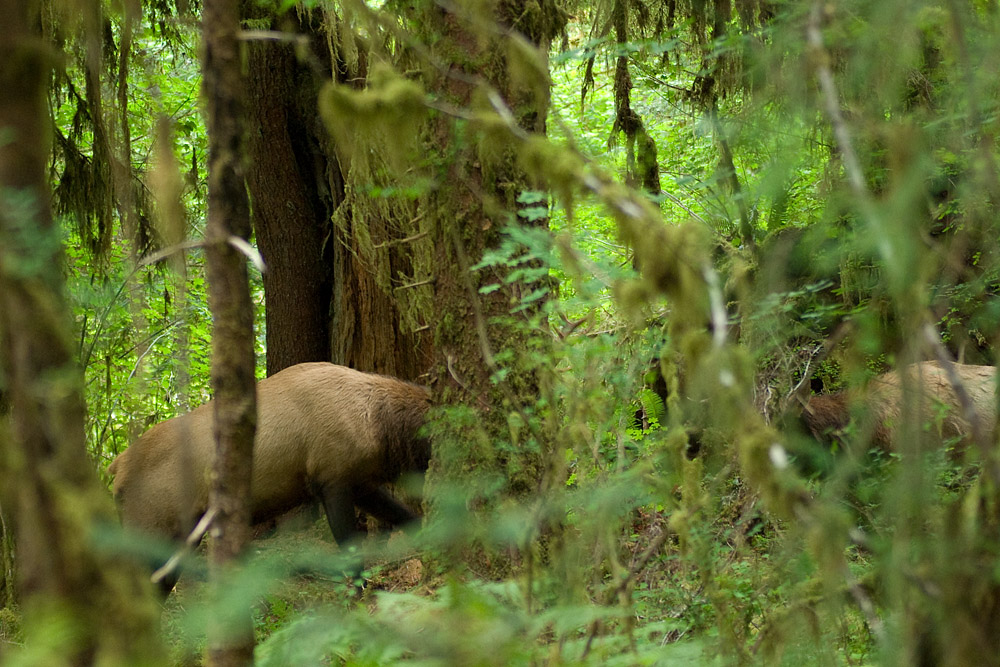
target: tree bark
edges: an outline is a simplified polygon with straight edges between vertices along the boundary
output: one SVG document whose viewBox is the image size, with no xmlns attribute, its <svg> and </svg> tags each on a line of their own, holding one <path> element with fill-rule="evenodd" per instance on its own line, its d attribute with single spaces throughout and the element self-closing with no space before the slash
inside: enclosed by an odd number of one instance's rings
<svg viewBox="0 0 1000 667">
<path fill-rule="evenodd" d="M 16 605 L 15 582 L 15 566 L 16 556 L 14 545 L 13 525 L 7 515 L 6 509 L 7 505 L 6 498 L 0 498 L 0 609 Z M 10 445 L 7 433 L 3 430 L 5 425 L 0 423 L 0 447 L 7 449 Z M 0 660 L 4 654 L 0 650 Z"/>
<path fill-rule="evenodd" d="M 44 94 L 55 56 L 40 35 L 40 3 L 29 0 L 1 0 L 0 5 L 0 91 L 0 132 L 7 138 L 0 143 L 0 354 L 10 407 L 11 446 L 3 448 L 0 465 L 4 486 L 4 513 L 16 524 L 17 572 L 27 643 L 53 648 L 69 664 L 153 664 L 163 661 L 156 633 L 156 611 L 148 583 L 144 585 L 138 569 L 119 562 L 113 555 L 92 549 L 95 528 L 113 526 L 114 516 L 106 490 L 102 489 L 86 452 L 81 374 L 72 353 L 68 310 L 62 295 L 62 259 L 60 237 L 52 222 L 46 172 L 48 152 L 45 140 L 51 128 Z M 58 639 L 51 636 L 52 623 L 71 624 Z"/>
<path fill-rule="evenodd" d="M 489 143 L 491 138 L 476 134 L 474 125 L 457 124 L 441 113 L 433 123 L 430 135 L 437 155 L 450 156 L 426 205 L 434 219 L 435 275 L 434 293 L 435 353 L 434 386 L 444 402 L 477 408 L 481 417 L 480 423 L 492 441 L 510 440 L 507 414 L 538 402 L 538 379 L 531 360 L 522 355 L 530 351 L 543 356 L 548 334 L 528 323 L 530 313 L 511 314 L 526 292 L 524 283 L 507 280 L 508 269 L 502 261 L 473 273 L 470 268 L 503 240 L 502 230 L 519 209 L 518 196 L 531 185 L 518 163 L 515 141 Z M 426 33 L 436 35 L 432 49 L 443 62 L 449 62 L 449 54 L 463 53 L 461 62 L 450 61 L 449 69 L 428 84 L 439 99 L 460 109 L 470 108 L 484 86 L 497 92 L 518 125 L 518 132 L 544 134 L 549 91 L 544 55 L 553 36 L 560 30 L 565 18 L 550 0 L 531 8 L 526 0 L 511 0 L 495 5 L 496 30 L 483 34 L 462 16 L 432 4 L 425 12 Z M 513 496 L 536 488 L 541 471 L 539 453 L 515 442 L 516 454 L 495 452 L 493 461 L 466 461 L 466 469 L 499 470 Z M 540 79 L 514 75 L 512 59 L 521 39 L 537 47 Z M 500 366 L 496 360 L 501 353 L 513 356 L 514 361 L 504 363 L 504 380 L 495 383 L 491 378 Z M 483 294 L 482 287 L 500 283 L 501 288 Z M 547 226 L 547 218 L 533 224 Z"/>
<path fill-rule="evenodd" d="M 247 51 L 248 139 L 249 166 L 247 180 L 253 203 L 253 224 L 257 243 L 267 267 L 263 277 L 266 304 L 267 372 L 269 376 L 289 366 L 307 361 L 328 361 L 331 357 L 330 313 L 333 287 L 334 242 L 331 236 L 331 214 L 343 199 L 343 183 L 329 138 L 316 113 L 317 88 L 332 76 L 322 28 L 311 24 L 312 11 L 293 12 L 283 19 L 258 3 L 243 2 L 243 16 L 308 41 L 308 50 L 288 41 L 256 40 L 249 43 Z"/>
<path fill-rule="evenodd" d="M 248 50 L 248 152 L 250 159 L 248 178 L 256 239 L 268 269 L 264 274 L 268 376 L 296 363 L 328 359 L 350 367 L 414 380 L 430 366 L 430 335 L 418 335 L 403 325 L 394 293 L 374 276 L 381 269 L 392 275 L 406 269 L 405 253 L 395 248 L 383 254 L 390 268 L 365 261 L 354 234 L 353 221 L 345 201 L 345 175 L 351 166 L 343 161 L 317 111 L 317 96 L 322 84 L 332 79 L 355 87 L 366 78 L 364 57 L 348 65 L 341 56 L 345 49 L 342 34 L 336 32 L 338 17 L 318 10 L 297 10 L 281 16 L 257 3 L 243 2 L 243 16 L 263 27 L 284 32 L 289 39 L 251 41 Z M 385 220 L 364 219 L 365 233 L 375 243 L 391 243 L 398 240 L 387 230 Z M 337 45 L 337 56 L 331 56 L 330 41 Z M 332 224 L 335 214 L 343 223 Z"/>
<path fill-rule="evenodd" d="M 421 380 L 432 365 L 432 340 L 429 334 L 422 331 L 404 330 L 397 291 L 415 288 L 393 283 L 392 287 L 381 285 L 375 274 L 382 262 L 385 274 L 392 276 L 413 274 L 407 248 L 400 247 L 398 235 L 387 224 L 386 220 L 373 216 L 352 219 L 337 228 L 336 237 L 342 250 L 335 258 L 335 286 L 333 316 L 334 326 L 333 361 L 350 367 L 413 380 Z M 385 251 L 376 253 L 375 261 L 366 261 L 363 249 L 359 245 L 352 226 L 365 224 L 365 232 L 371 243 L 385 246 Z M 423 282 L 415 276 L 414 283 Z"/>
<path fill-rule="evenodd" d="M 207 241 L 206 252 L 210 305 L 213 315 L 212 364 L 216 449 L 209 506 L 216 514 L 211 532 L 210 553 L 213 581 L 217 595 L 250 537 L 250 489 L 256 413 L 253 335 L 253 308 L 249 290 L 246 259 L 233 243 L 234 238 L 245 242 L 250 233 L 249 208 L 242 165 L 243 153 L 244 107 L 240 59 L 238 0 L 206 0 L 203 9 L 203 31 L 204 47 L 203 77 L 207 106 L 209 145 L 209 175 Z M 219 667 L 252 664 L 254 641 L 250 609 L 232 609 L 220 604 L 209 639 L 208 663 Z"/>
</svg>

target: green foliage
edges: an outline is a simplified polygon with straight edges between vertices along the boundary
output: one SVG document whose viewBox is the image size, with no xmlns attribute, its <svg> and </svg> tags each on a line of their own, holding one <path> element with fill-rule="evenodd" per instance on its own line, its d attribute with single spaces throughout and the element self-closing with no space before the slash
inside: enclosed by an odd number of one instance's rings
<svg viewBox="0 0 1000 667">
<path fill-rule="evenodd" d="M 475 664 L 492 665 L 530 664 L 541 657 L 581 664 L 658 664 L 662 661 L 680 664 L 712 664 L 700 643 L 689 641 L 657 645 L 670 624 L 651 625 L 638 634 L 644 640 L 640 651 L 631 651 L 626 640 L 604 642 L 587 652 L 586 627 L 597 621 L 610 622 L 621 620 L 614 611 L 601 612 L 589 606 L 565 607 L 546 613 L 527 613 L 515 590 L 508 585 L 451 582 L 442 586 L 433 598 L 395 593 L 379 593 L 374 615 L 304 615 L 259 645 L 256 657 L 260 664 L 313 664 L 332 657 L 349 665 L 382 665 L 405 661 L 431 665 Z M 546 644 L 562 647 L 558 654 L 544 648 Z"/>
<path fill-rule="evenodd" d="M 0 608 L 0 643 L 7 645 L 19 645 L 23 640 L 21 629 L 21 621 L 20 617 L 13 608 L 9 607 Z"/>
<path fill-rule="evenodd" d="M 548 139 L 521 136 L 483 95 L 474 109 L 452 109 L 423 90 L 410 67 L 421 45 L 396 30 L 412 19 L 394 4 L 365 8 L 364 29 L 343 49 L 376 53 L 365 89 L 333 84 L 322 93 L 320 112 L 349 167 L 345 204 L 335 215 L 385 289 L 433 275 L 432 210 L 419 210 L 429 191 L 442 199 L 480 195 L 448 188 L 447 156 L 422 154 L 428 120 L 450 115 L 485 132 L 476 169 L 513 154 L 536 181 L 493 221 L 505 231 L 470 270 L 487 279 L 479 294 L 509 294 L 509 311 L 485 326 L 531 332 L 530 344 L 491 349 L 490 370 L 508 432 L 489 435 L 472 405 L 436 406 L 427 432 L 434 443 L 435 484 L 425 489 L 430 518 L 402 549 L 378 542 L 363 547 L 379 564 L 369 572 L 380 587 L 357 597 L 328 544 L 300 557 L 257 558 L 226 605 L 257 603 L 258 663 L 267 664 L 871 664 L 960 663 L 979 646 L 995 646 L 997 495 L 992 459 L 957 453 L 956 443 L 934 444 L 940 409 L 901 426 L 923 455 L 871 449 L 867 430 L 853 424 L 834 445 L 821 444 L 795 427 L 795 387 L 856 391 L 878 372 L 945 352 L 967 361 L 992 363 L 1000 318 L 1000 256 L 994 208 L 1000 196 L 996 145 L 998 28 L 996 12 L 979 5 L 847 2 L 832 6 L 771 5 L 768 15 L 713 16 L 722 4 L 687 3 L 668 22 L 630 4 L 626 42 L 602 33 L 609 8 L 577 2 L 562 52 L 550 54 L 551 98 Z M 146 427 L 207 399 L 210 329 L 201 259 L 193 253 L 179 276 L 156 264 L 135 269 L 135 240 L 117 237 L 95 258 L 91 229 L 63 220 L 70 296 L 87 384 L 88 443 L 101 467 Z M 199 235 L 204 214 L 205 136 L 195 107 L 199 82 L 186 31 L 169 38 L 144 26 L 130 76 L 132 160 L 145 166 L 159 113 L 171 117 L 177 163 L 191 165 L 183 198 L 190 233 Z M 623 184 L 630 150 L 613 132 L 618 56 L 631 68 L 631 104 L 657 148 L 662 193 L 638 193 Z M 66 83 L 53 108 L 59 130 L 79 147 L 56 156 L 58 174 L 75 160 L 98 160 L 94 136 Z M 168 627 L 184 653 L 199 651 L 198 626 L 216 610 L 193 584 L 187 602 L 168 607 Z M 395 267 L 381 231 L 358 223 L 375 216 L 414 245 L 413 266 Z M 432 285 L 395 294 L 411 330 L 434 308 Z M 518 53 L 517 70 L 538 94 L 537 54 Z M 427 571 L 401 585 L 393 568 L 416 555 Z M 512 382 L 530 372 L 539 382 L 527 403 Z M 0 641 L 16 641 L 16 620 L 0 618 Z M 825 66 L 836 87 L 832 96 L 816 83 Z M 71 64 L 66 80 L 81 88 L 83 69 Z M 944 348 L 926 342 L 925 324 L 937 330 Z M 744 211 L 752 234 L 739 233 Z M 17 259 L 30 271 L 33 254 Z"/>
</svg>

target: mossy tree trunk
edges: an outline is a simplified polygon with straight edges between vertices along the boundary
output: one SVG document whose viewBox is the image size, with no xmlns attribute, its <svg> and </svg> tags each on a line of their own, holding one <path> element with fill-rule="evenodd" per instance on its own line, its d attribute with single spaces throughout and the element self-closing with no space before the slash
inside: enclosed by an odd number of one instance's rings
<svg viewBox="0 0 1000 667">
<path fill-rule="evenodd" d="M 429 335 L 419 340 L 403 325 L 392 291 L 375 278 L 380 269 L 367 260 L 356 239 L 350 202 L 346 202 L 344 172 L 349 168 L 317 114 L 317 94 L 322 84 L 332 79 L 358 87 L 366 77 L 366 60 L 349 31 L 339 32 L 340 20 L 331 10 L 301 8 L 282 14 L 253 2 L 242 2 L 243 17 L 252 29 L 281 31 L 283 38 L 251 40 L 248 50 L 249 156 L 248 183 L 252 198 L 254 234 L 268 269 L 264 275 L 267 333 L 267 374 L 297 363 L 327 359 L 353 368 L 415 379 L 429 366 L 426 345 Z M 385 222 L 375 216 L 365 219 L 364 237 L 389 244 L 397 239 L 384 232 Z"/>
<path fill-rule="evenodd" d="M 510 442 L 516 430 L 508 420 L 516 412 L 515 422 L 528 416 L 538 401 L 538 380 L 531 354 L 544 356 L 548 334 L 542 321 L 530 318 L 544 304 L 540 299 L 527 311 L 513 312 L 531 288 L 508 276 L 510 270 L 503 261 L 476 271 L 473 267 L 486 253 L 501 246 L 508 223 L 547 226 L 547 217 L 529 223 L 519 217 L 520 195 L 532 186 L 518 162 L 518 143 L 511 135 L 544 134 L 549 95 L 546 55 L 551 39 L 563 28 L 564 16 L 551 0 L 539 3 L 509 0 L 490 5 L 493 15 L 476 16 L 473 9 L 450 11 L 435 3 L 426 7 L 421 20 L 433 58 L 443 64 L 426 84 L 441 103 L 453 108 L 496 115 L 512 125 L 495 135 L 486 127 L 441 113 L 431 120 L 429 139 L 437 159 L 435 183 L 424 204 L 431 220 L 434 252 L 434 385 L 443 402 L 471 407 L 478 412 L 483 437 L 494 443 L 486 460 L 466 461 L 459 466 L 488 476 L 490 470 L 502 476 L 508 492 L 517 495 L 537 487 L 541 460 L 530 439 Z M 495 383 L 492 376 L 502 370 L 503 379 Z M 470 434 L 454 433 L 457 442 Z"/>
<path fill-rule="evenodd" d="M 256 415 L 253 326 L 253 308 L 249 290 L 246 259 L 238 246 L 249 247 L 250 221 L 243 166 L 245 117 L 240 53 L 238 0 L 205 0 L 203 12 L 203 72 L 209 142 L 209 177 L 206 257 L 209 287 L 209 303 L 213 314 L 212 373 L 216 451 L 209 507 L 217 514 L 211 531 L 210 556 L 216 593 L 220 592 L 250 537 L 250 491 Z M 249 610 L 218 606 L 209 640 L 209 664 L 219 667 L 252 664 L 254 644 L 253 628 Z"/>
<path fill-rule="evenodd" d="M 332 212 L 344 198 L 339 165 L 333 157 L 328 133 L 323 129 L 316 113 L 316 96 L 319 85 L 333 74 L 320 10 L 296 10 L 280 16 L 260 3 L 243 1 L 242 16 L 252 29 L 284 32 L 286 40 L 254 39 L 247 46 L 248 156 L 247 181 L 252 199 L 255 237 L 267 268 L 263 276 L 266 303 L 267 371 L 268 376 L 296 363 L 330 360 L 331 348 L 330 311 L 333 292 L 333 263 L 335 244 L 330 237 Z"/>
<path fill-rule="evenodd" d="M 12 606 L 16 603 L 14 568 L 15 556 L 13 527 L 10 509 L 13 505 L 12 489 L 5 485 L 0 487 L 0 609 Z M 7 451 L 11 447 L 9 429 L 9 406 L 4 389 L 6 385 L 3 373 L 3 364 L 0 362 L 0 451 Z M 4 459 L 0 456 L 0 475 L 5 475 Z M 4 348 L 0 347 L 0 355 Z M 0 627 L 0 633 L 4 628 Z"/>
<path fill-rule="evenodd" d="M 106 550 L 95 549 L 96 529 L 116 523 L 110 500 L 86 454 L 81 373 L 73 357 L 68 310 L 62 294 L 62 251 L 59 234 L 53 224 L 46 174 L 48 151 L 45 142 L 51 127 L 44 93 L 56 55 L 37 32 L 41 24 L 40 3 L 29 0 L 0 1 L 0 63 L 0 133 L 8 138 L 0 144 L 0 353 L 10 406 L 12 446 L 4 448 L 1 462 L 5 497 L 14 499 L 8 516 L 16 523 L 17 575 L 24 617 L 25 637 L 37 660 L 49 650 L 65 664 L 156 664 L 162 655 L 156 636 L 156 615 L 150 589 L 137 569 L 125 566 Z M 53 636 L 53 623 L 65 629 Z"/>
<path fill-rule="evenodd" d="M 11 521 L 6 515 L 7 499 L 0 497 L 0 609 L 16 605 L 14 567 L 15 559 L 13 528 Z M 9 448 L 8 435 L 3 431 L 4 425 L 0 423 L 0 447 Z"/>
<path fill-rule="evenodd" d="M 404 282 L 399 280 L 398 275 L 413 275 L 408 250 L 397 246 L 403 237 L 382 216 L 351 215 L 346 211 L 340 211 L 335 238 L 342 249 L 335 257 L 336 286 L 332 313 L 334 325 L 333 361 L 352 367 L 421 382 L 426 382 L 426 373 L 431 363 L 431 338 L 424 322 L 405 324 L 399 291 L 423 287 L 424 280 L 417 278 Z M 371 243 L 382 246 L 381 256 L 373 262 L 366 259 L 363 248 L 359 246 L 355 226 L 364 225 L 364 232 Z M 384 272 L 398 278 L 385 283 L 378 278 L 379 265 Z"/>
</svg>

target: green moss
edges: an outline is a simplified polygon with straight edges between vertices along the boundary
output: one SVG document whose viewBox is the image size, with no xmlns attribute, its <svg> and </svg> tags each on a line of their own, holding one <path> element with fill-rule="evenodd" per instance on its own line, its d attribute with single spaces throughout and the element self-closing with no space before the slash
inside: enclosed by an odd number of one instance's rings
<svg viewBox="0 0 1000 667">
<path fill-rule="evenodd" d="M 0 644 L 19 644 L 23 643 L 21 618 L 17 611 L 13 609 L 5 607 L 0 609 Z"/>
</svg>

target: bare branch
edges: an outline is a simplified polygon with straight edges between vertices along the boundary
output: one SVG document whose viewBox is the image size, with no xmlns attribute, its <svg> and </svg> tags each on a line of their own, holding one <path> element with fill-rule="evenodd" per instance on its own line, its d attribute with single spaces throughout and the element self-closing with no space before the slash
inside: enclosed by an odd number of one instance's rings
<svg viewBox="0 0 1000 667">
<path fill-rule="evenodd" d="M 152 574 L 150 579 L 152 583 L 157 584 L 176 570 L 182 560 L 194 550 L 210 527 L 217 514 L 217 508 L 213 506 L 204 513 L 198 523 L 186 539 L 184 545 L 179 549 L 158 569 Z"/>
<path fill-rule="evenodd" d="M 179 252 L 190 249 L 203 248 L 208 242 L 203 239 L 198 240 L 191 240 L 172 245 L 162 249 L 145 257 L 139 262 L 139 266 L 148 266 L 159 262 Z"/>
<path fill-rule="evenodd" d="M 258 271 L 262 273 L 265 271 L 265 265 L 262 257 L 258 251 L 246 240 L 236 235 L 230 235 L 227 240 L 230 245 L 245 255 Z"/>
<path fill-rule="evenodd" d="M 435 283 L 436 279 L 434 276 L 430 278 L 425 280 L 394 287 L 394 290 L 398 290 L 409 289 L 432 284 Z"/>
</svg>

